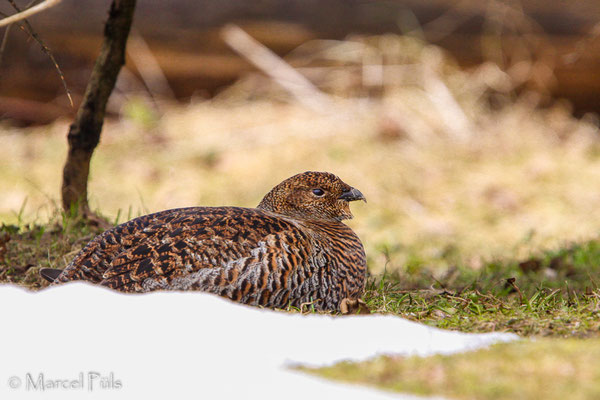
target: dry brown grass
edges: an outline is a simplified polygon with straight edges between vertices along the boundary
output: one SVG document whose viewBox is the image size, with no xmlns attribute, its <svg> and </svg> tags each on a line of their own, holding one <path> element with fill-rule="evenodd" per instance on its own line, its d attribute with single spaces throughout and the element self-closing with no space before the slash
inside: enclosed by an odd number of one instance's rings
<svg viewBox="0 0 600 400">
<path fill-rule="evenodd" d="M 487 64 L 468 72 L 459 69 L 438 49 L 407 38 L 381 37 L 360 41 L 314 45 L 305 51 L 338 67 L 317 70 L 307 61 L 301 69 L 330 94 L 331 107 L 317 113 L 287 101 L 290 97 L 263 78 L 251 77 L 211 101 L 194 101 L 186 106 L 162 105 L 163 114 L 158 116 L 138 98 L 128 100 L 124 118 L 106 124 L 101 143 L 93 159 L 90 185 L 91 205 L 114 220 L 120 211 L 120 219 L 156 210 L 193 205 L 226 205 L 255 206 L 270 187 L 292 174 L 307 170 L 327 170 L 335 173 L 364 192 L 370 203 L 353 205 L 355 219 L 350 222 L 364 241 L 374 270 L 401 268 L 408 262 L 447 264 L 463 260 L 475 267 L 489 257 L 520 257 L 534 249 L 597 236 L 600 216 L 596 211 L 600 196 L 600 156 L 597 125 L 590 118 L 574 119 L 566 106 L 558 104 L 548 109 L 539 109 L 534 94 L 514 95 L 511 77 Z M 24 130 L 0 127 L 0 220 L 13 223 L 26 198 L 23 220 L 42 220 L 55 211 L 66 148 L 67 120 L 49 126 Z M 490 96 L 500 102 L 500 106 L 490 107 Z"/>
</svg>

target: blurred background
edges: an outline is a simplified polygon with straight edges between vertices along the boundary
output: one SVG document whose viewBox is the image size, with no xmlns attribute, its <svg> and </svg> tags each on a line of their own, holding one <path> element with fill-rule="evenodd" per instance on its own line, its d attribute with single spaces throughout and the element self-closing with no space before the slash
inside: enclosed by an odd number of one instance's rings
<svg viewBox="0 0 600 400">
<path fill-rule="evenodd" d="M 143 0 L 138 2 L 127 50 L 127 61 L 111 98 L 101 141 L 92 160 L 89 194 L 91 207 L 115 222 L 162 209 L 199 205 L 232 205 L 254 207 L 271 187 L 295 173 L 318 169 L 334 173 L 366 194 L 369 204 L 353 204 L 354 220 L 348 222 L 364 241 L 373 272 L 430 266 L 447 267 L 461 262 L 476 269 L 493 258 L 526 257 L 533 252 L 596 237 L 600 226 L 600 150 L 598 112 L 600 108 L 600 2 L 593 0 L 550 2 L 542 0 L 400 0 L 378 1 L 355 0 L 173 1 Z M 4 36 L 0 66 L 0 221 L 6 223 L 43 223 L 59 213 L 61 176 L 67 149 L 66 136 L 99 50 L 110 1 L 66 0 L 29 20 L 56 59 L 76 105 L 72 108 L 56 68 L 39 44 L 15 26 Z M 0 13 L 14 14 L 9 2 L 0 1 Z M 24 8 L 30 1 L 16 1 Z"/>
</svg>

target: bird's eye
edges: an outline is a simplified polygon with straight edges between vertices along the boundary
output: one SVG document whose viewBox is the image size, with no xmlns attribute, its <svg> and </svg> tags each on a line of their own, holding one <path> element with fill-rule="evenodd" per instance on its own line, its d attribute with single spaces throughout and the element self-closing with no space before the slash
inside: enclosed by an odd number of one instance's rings
<svg viewBox="0 0 600 400">
<path fill-rule="evenodd" d="M 313 189 L 312 191 L 314 195 L 319 197 L 324 195 L 324 191 L 322 189 L 316 188 L 318 189 Z"/>
</svg>

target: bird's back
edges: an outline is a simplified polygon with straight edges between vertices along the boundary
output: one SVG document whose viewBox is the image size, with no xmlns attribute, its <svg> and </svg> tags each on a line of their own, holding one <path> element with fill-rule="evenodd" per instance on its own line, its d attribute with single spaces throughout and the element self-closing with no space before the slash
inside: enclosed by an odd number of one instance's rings
<svg viewBox="0 0 600 400">
<path fill-rule="evenodd" d="M 86 280 L 129 293 L 156 290 L 204 290 L 245 303 L 275 307 L 297 306 L 314 301 L 317 309 L 337 309 L 341 300 L 347 297 L 357 298 L 363 292 L 366 267 L 365 255 L 361 242 L 351 229 L 340 222 L 303 221 L 263 210 L 234 207 L 194 207 L 163 211 L 136 218 L 103 233 L 90 242 L 58 277 L 55 282 Z"/>
</svg>

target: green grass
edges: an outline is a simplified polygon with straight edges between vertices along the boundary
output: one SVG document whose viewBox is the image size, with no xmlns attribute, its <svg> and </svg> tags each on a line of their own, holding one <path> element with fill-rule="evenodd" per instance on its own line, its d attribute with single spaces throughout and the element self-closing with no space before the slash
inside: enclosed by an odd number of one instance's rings
<svg viewBox="0 0 600 400">
<path fill-rule="evenodd" d="M 39 276 L 39 269 L 47 267 L 52 268 L 64 268 L 67 264 L 84 245 L 103 230 L 99 227 L 56 213 L 53 219 L 47 224 L 0 225 L 0 282 L 14 283 L 33 290 L 45 287 L 49 284 Z"/>
<path fill-rule="evenodd" d="M 526 400 L 591 399 L 600 398 L 600 338 L 583 340 L 574 339 L 525 341 L 500 344 L 474 352 L 426 357 L 381 357 L 362 363 L 341 363 L 331 367 L 304 370 L 335 380 L 373 385 L 382 389 L 426 395 L 440 395 L 454 399 Z"/>
<path fill-rule="evenodd" d="M 600 272 L 597 267 L 600 263 L 600 243 L 594 240 L 552 252 L 548 252 L 522 261 L 509 260 L 489 262 L 477 271 L 463 266 L 456 266 L 438 276 L 425 266 L 385 275 L 372 277 L 369 281 L 364 299 L 373 312 L 398 314 L 406 318 L 441 328 L 472 332 L 507 331 L 527 336 L 586 337 L 600 335 L 600 290 L 597 284 L 600 280 Z"/>
</svg>

